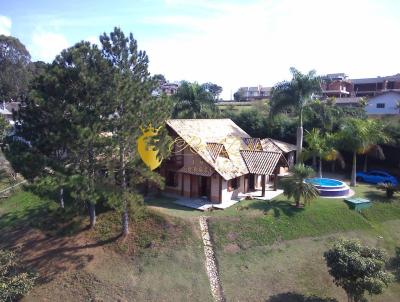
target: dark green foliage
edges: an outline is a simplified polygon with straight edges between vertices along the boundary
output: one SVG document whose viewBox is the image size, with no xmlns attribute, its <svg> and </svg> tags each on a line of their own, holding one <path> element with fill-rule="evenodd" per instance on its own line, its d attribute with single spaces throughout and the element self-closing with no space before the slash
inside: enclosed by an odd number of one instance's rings
<svg viewBox="0 0 400 302">
<path fill-rule="evenodd" d="M 282 179 L 280 183 L 284 191 L 285 196 L 289 198 L 293 198 L 296 203 L 296 207 L 300 207 L 300 201 L 303 200 L 305 205 L 319 196 L 318 190 L 310 183 L 305 182 L 304 180 L 313 176 L 314 174 L 313 169 L 303 164 L 298 164 L 293 167 L 292 171 L 291 171 L 293 175 Z"/>
<path fill-rule="evenodd" d="M 206 87 L 197 83 L 190 83 L 186 81 L 182 81 L 180 85 L 177 92 L 174 96 L 175 104 L 174 103 L 173 117 L 178 118 L 211 118 L 216 116 L 218 109 L 215 104 L 214 97 L 212 93 L 206 89 Z"/>
<path fill-rule="evenodd" d="M 324 256 L 330 273 L 334 279 L 334 283 L 338 286 L 342 287 L 346 292 L 350 301 L 364 301 L 364 293 L 367 292 L 371 295 L 376 294 L 381 294 L 385 288 L 393 281 L 393 275 L 385 270 L 385 266 L 387 261 L 387 256 L 385 252 L 377 248 L 371 248 L 366 246 L 362 246 L 360 242 L 356 240 L 340 240 L 334 244 L 333 248 L 323 254 Z"/>
<path fill-rule="evenodd" d="M 17 127 L 17 135 L 29 141 L 31 145 L 16 143 L 10 144 L 10 157 L 17 171 L 22 170 L 29 179 L 39 176 L 45 176 L 50 175 L 59 179 L 60 188 L 62 188 L 63 178 L 78 174 L 83 178 L 77 189 L 80 199 L 86 203 L 95 204 L 98 200 L 98 195 L 94 193 L 99 179 L 97 175 L 103 166 L 102 161 L 109 138 L 101 133 L 107 131 L 106 124 L 108 117 L 114 111 L 109 102 L 112 90 L 109 84 L 113 77 L 111 66 L 103 57 L 99 49 L 88 42 L 81 42 L 59 54 L 51 65 L 41 67 L 45 68 L 33 82 L 33 89 L 24 107 L 18 113 L 16 117 L 20 126 Z"/>
<path fill-rule="evenodd" d="M 108 121 L 109 129 L 112 133 L 112 142 L 108 157 L 108 164 L 110 173 L 115 173 L 116 183 L 110 182 L 110 204 L 116 209 L 123 213 L 123 232 L 125 236 L 130 232 L 128 227 L 129 219 L 128 214 L 140 205 L 143 199 L 139 191 L 139 185 L 143 184 L 146 186 L 150 183 L 162 187 L 162 181 L 156 173 L 148 170 L 139 157 L 137 150 L 137 140 L 142 134 L 142 129 L 146 129 L 150 126 L 157 128 L 164 125 L 166 119 L 170 117 L 171 107 L 168 98 L 153 98 L 151 94 L 157 84 L 156 79 L 150 77 L 148 70 L 148 58 L 146 52 L 138 50 L 137 42 L 131 33 L 127 38 L 119 28 L 115 28 L 109 35 L 105 33 L 99 38 L 103 46 L 102 53 L 113 69 L 113 79 L 111 83 L 113 90 L 113 95 L 109 102 L 114 111 L 113 117 Z M 165 128 L 161 127 L 158 133 L 157 139 L 152 139 L 149 143 L 155 145 L 161 157 L 167 156 L 169 139 Z"/>
<path fill-rule="evenodd" d="M 217 101 L 219 96 L 223 90 L 222 87 L 214 83 L 208 82 L 201 85 L 205 90 L 211 94 L 215 102 L 216 101 Z"/>
<path fill-rule="evenodd" d="M 377 188 L 386 192 L 386 197 L 388 198 L 392 198 L 395 192 L 400 192 L 400 186 L 398 185 L 396 185 L 396 186 L 391 183 L 379 183 L 377 186 Z"/>
<path fill-rule="evenodd" d="M 22 43 L 16 38 L 9 36 L 0 35 L 0 100 L 9 101 L 13 100 L 16 101 L 25 99 L 28 92 L 28 86 L 30 79 L 30 73 L 29 69 L 30 59 L 30 54 Z"/>
<path fill-rule="evenodd" d="M 271 107 L 270 114 L 274 115 L 279 112 L 283 112 L 285 110 L 293 111 L 298 118 L 298 126 L 296 136 L 297 144 L 296 160 L 300 163 L 303 141 L 303 113 L 305 108 L 310 102 L 315 94 L 321 90 L 319 77 L 316 76 L 316 72 L 313 70 L 305 74 L 304 74 L 292 67 L 290 70 L 292 74 L 292 81 L 284 81 L 277 84 L 271 89 Z"/>
<path fill-rule="evenodd" d="M 35 283 L 36 275 L 25 271 L 21 266 L 15 252 L 4 250 L 0 250 L 0 301 L 16 301 L 28 292 L 33 288 Z"/>
</svg>

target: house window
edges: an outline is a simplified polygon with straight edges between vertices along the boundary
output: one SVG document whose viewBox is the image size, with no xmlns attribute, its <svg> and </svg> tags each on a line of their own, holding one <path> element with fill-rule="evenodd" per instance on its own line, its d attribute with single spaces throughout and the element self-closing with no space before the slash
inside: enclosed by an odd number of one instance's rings
<svg viewBox="0 0 400 302">
<path fill-rule="evenodd" d="M 239 188 L 240 184 L 240 178 L 238 177 L 239 178 L 235 178 L 228 181 L 228 192 L 234 191 L 235 190 Z"/>
<path fill-rule="evenodd" d="M 178 185 L 178 180 L 177 173 L 172 171 L 168 171 L 167 173 L 166 182 L 166 186 L 175 187 L 179 186 Z"/>
<path fill-rule="evenodd" d="M 381 108 L 379 109 L 385 108 L 385 103 L 377 103 L 376 106 L 376 108 Z"/>
</svg>

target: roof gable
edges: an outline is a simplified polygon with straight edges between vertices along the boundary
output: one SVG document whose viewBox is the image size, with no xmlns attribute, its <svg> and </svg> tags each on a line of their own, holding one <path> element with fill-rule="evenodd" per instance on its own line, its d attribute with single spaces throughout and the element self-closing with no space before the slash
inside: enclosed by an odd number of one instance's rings
<svg viewBox="0 0 400 302">
<path fill-rule="evenodd" d="M 234 178 L 248 173 L 246 165 L 239 151 L 247 148 L 242 139 L 243 138 L 252 138 L 246 132 L 239 127 L 231 119 L 173 119 L 166 121 L 167 125 L 173 129 L 188 145 L 188 146 L 198 154 L 226 180 Z M 222 156 L 218 156 L 222 152 L 226 152 L 228 158 Z"/>
</svg>

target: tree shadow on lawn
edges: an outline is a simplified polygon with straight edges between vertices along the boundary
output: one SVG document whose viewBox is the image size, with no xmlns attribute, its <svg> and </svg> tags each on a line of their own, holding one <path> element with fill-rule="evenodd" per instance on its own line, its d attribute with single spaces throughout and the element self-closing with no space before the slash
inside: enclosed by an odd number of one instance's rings
<svg viewBox="0 0 400 302">
<path fill-rule="evenodd" d="M 10 211 L 0 215 L 0 228 L 15 227 L 22 227 L 31 226 L 52 235 L 71 235 L 79 233 L 82 229 L 83 216 L 78 214 L 76 210 L 66 207 L 65 209 L 52 207 L 48 202 L 39 205 L 36 204 Z"/>
<path fill-rule="evenodd" d="M 253 200 L 248 206 L 248 208 L 256 209 L 262 211 L 266 214 L 270 212 L 271 210 L 273 213 L 274 217 L 279 218 L 281 214 L 282 213 L 286 214 L 285 215 L 290 217 L 300 213 L 304 211 L 304 208 L 297 208 L 289 201 L 279 201 L 275 200 L 267 201 L 257 200 Z"/>
<path fill-rule="evenodd" d="M 389 198 L 387 198 L 384 191 L 377 191 L 376 187 L 373 191 L 371 188 L 371 191 L 364 192 L 364 195 L 365 197 L 373 202 L 392 203 L 391 202 L 395 201 L 396 198 L 395 197 Z"/>
<path fill-rule="evenodd" d="M 306 296 L 302 294 L 291 292 L 285 292 L 287 293 L 282 293 L 272 296 L 264 302 L 339 302 L 335 299 L 331 298 L 321 298 L 317 296 L 314 295 L 310 296 Z"/>
<path fill-rule="evenodd" d="M 86 237 L 83 231 L 78 235 L 68 237 L 50 236 L 36 229 L 28 228 L 8 229 L 0 235 L 0 248 L 5 249 L 14 250 L 21 256 L 22 262 L 28 269 L 39 273 L 39 284 L 50 282 L 59 274 L 67 271 L 83 269 L 88 263 L 94 259 L 97 252 L 96 248 L 107 244 L 116 241 L 121 235 L 116 236 L 107 240 L 94 242 Z"/>
</svg>

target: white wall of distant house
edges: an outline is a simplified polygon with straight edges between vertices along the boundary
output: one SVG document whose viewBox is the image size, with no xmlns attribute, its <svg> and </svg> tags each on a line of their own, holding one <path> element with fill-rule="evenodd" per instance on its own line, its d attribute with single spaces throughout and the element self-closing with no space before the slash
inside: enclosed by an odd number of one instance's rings
<svg viewBox="0 0 400 302">
<path fill-rule="evenodd" d="M 396 107 L 398 106 L 397 105 L 400 100 L 400 93 L 393 92 L 390 92 L 383 94 L 373 97 L 368 100 L 368 103 L 365 109 L 367 114 L 370 115 L 391 115 L 400 114 L 400 109 Z M 379 104 L 385 104 L 383 105 L 377 105 Z M 381 107 L 384 106 L 383 108 Z"/>
</svg>

